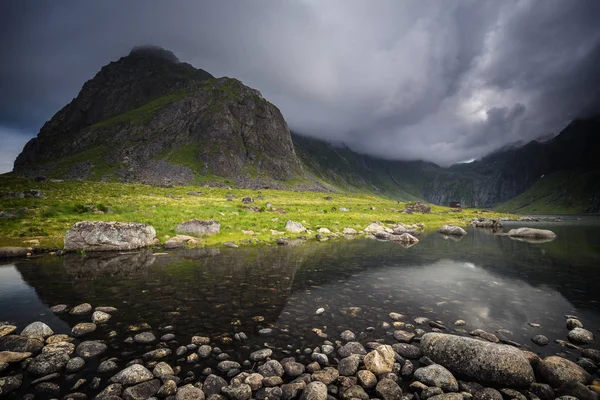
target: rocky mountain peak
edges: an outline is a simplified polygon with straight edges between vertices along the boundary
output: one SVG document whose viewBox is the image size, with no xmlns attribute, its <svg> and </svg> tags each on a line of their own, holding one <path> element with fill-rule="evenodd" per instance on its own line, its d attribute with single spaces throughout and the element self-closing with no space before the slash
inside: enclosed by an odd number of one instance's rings
<svg viewBox="0 0 600 400">
<path fill-rule="evenodd" d="M 161 59 L 175 64 L 179 64 L 180 60 L 176 57 L 174 53 L 159 46 L 151 45 L 145 45 L 141 46 L 136 46 L 132 49 L 127 57 L 132 58 L 140 58 Z"/>
</svg>

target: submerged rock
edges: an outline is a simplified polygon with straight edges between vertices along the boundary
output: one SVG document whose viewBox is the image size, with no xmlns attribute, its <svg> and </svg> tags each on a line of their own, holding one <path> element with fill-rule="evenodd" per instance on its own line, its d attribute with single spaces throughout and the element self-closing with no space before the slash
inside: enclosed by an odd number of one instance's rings
<svg viewBox="0 0 600 400">
<path fill-rule="evenodd" d="M 527 238 L 538 239 L 554 239 L 557 235 L 553 232 L 549 230 L 538 229 L 532 228 L 523 227 L 523 228 L 512 229 L 507 232 L 507 235 L 511 237 Z"/>
<path fill-rule="evenodd" d="M 446 235 L 451 235 L 462 236 L 467 235 L 467 232 L 462 228 L 458 226 L 448 225 L 444 225 L 437 231 L 440 233 Z"/>
<path fill-rule="evenodd" d="M 17 335 L 8 335 L 6 336 L 0 337 L 0 351 L 27 352 L 36 353 L 40 351 L 44 345 L 43 341 L 38 338 L 29 338 Z"/>
<path fill-rule="evenodd" d="M 571 342 L 587 344 L 592 343 L 594 339 L 593 333 L 587 330 L 582 328 L 576 327 L 569 331 L 568 338 Z"/>
<path fill-rule="evenodd" d="M 12 247 L 8 246 L 10 247 L 0 247 L 0 259 L 3 258 L 23 257 L 28 256 L 26 255 L 32 251 L 32 249 L 31 248 L 19 247 Z"/>
<path fill-rule="evenodd" d="M 141 383 L 147 381 L 152 380 L 154 377 L 152 373 L 148 369 L 141 365 L 137 364 L 133 364 L 115 375 L 110 379 L 111 382 L 116 383 L 120 383 L 126 385 L 133 385 Z"/>
<path fill-rule="evenodd" d="M 501 386 L 516 387 L 527 387 L 536 380 L 530 363 L 520 350 L 511 346 L 491 343 L 470 338 L 438 333 L 427 333 L 422 337 L 421 346 L 424 354 L 432 360 L 448 369 L 453 373 L 467 379 Z"/>
<path fill-rule="evenodd" d="M 83 221 L 77 223 L 65 234 L 64 241 L 65 250 L 70 251 L 118 251 L 131 250 L 149 246 L 153 244 L 156 234 L 155 230 L 152 226 L 140 223 L 109 222 L 97 221 Z"/>
</svg>

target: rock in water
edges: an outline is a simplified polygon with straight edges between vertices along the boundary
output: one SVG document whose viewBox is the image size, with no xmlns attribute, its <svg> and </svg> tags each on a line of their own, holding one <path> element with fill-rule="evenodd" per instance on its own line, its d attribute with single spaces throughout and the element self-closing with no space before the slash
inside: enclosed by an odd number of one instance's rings
<svg viewBox="0 0 600 400">
<path fill-rule="evenodd" d="M 46 338 L 53 335 L 54 333 L 50 327 L 42 322 L 38 321 L 32 323 L 25 327 L 21 333 L 21 336 L 30 337 L 35 337 Z"/>
<path fill-rule="evenodd" d="M 133 385 L 148 381 L 154 378 L 153 374 L 147 369 L 143 366 L 138 364 L 134 364 L 114 375 L 110 380 L 111 382 L 116 383 L 120 383 L 126 385 Z"/>
<path fill-rule="evenodd" d="M 485 342 L 474 339 L 439 333 L 427 333 L 422 337 L 421 345 L 424 355 L 459 376 L 466 379 L 500 386 L 517 387 L 527 387 L 535 381 L 534 374 L 531 365 L 520 350 L 511 346 Z"/>
<path fill-rule="evenodd" d="M 2 258 L 23 257 L 27 256 L 28 253 L 32 251 L 32 249 L 31 248 L 8 246 L 10 247 L 0 247 L 0 259 Z"/>
<path fill-rule="evenodd" d="M 523 228 L 512 229 L 508 231 L 507 235 L 511 237 L 529 238 L 538 239 L 549 239 L 556 238 L 557 235 L 553 232 L 549 230 L 538 229 L 530 228 L 523 227 Z"/>
<path fill-rule="evenodd" d="M 77 223 L 66 233 L 64 238 L 65 250 L 70 251 L 119 251 L 136 249 L 152 245 L 156 237 L 156 233 L 153 227 L 145 224 L 139 223 L 106 222 L 98 221 L 83 221 Z"/>
<path fill-rule="evenodd" d="M 569 382 L 578 382 L 584 384 L 591 382 L 591 375 L 578 365 L 564 358 L 556 356 L 549 356 L 541 361 L 538 366 L 538 372 L 543 381 L 555 388 L 559 387 L 563 384 Z"/>
<path fill-rule="evenodd" d="M 573 329 L 568 333 L 568 338 L 571 342 L 587 344 L 592 343 L 594 339 L 593 333 L 588 330 L 581 328 L 577 327 Z"/>
<path fill-rule="evenodd" d="M 449 225 L 443 225 L 438 231 L 438 232 L 446 235 L 451 235 L 462 236 L 467 235 L 467 232 L 462 228 L 457 226 Z"/>
<path fill-rule="evenodd" d="M 195 236 L 208 236 L 218 234 L 220 231 L 220 223 L 215 220 L 201 220 L 194 218 L 194 219 L 186 221 L 176 227 L 175 232 L 180 233 L 187 234 Z"/>
</svg>

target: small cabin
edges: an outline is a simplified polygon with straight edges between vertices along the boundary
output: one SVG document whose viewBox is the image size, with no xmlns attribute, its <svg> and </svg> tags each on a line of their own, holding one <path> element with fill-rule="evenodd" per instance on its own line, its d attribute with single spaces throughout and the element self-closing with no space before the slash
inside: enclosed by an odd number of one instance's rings
<svg viewBox="0 0 600 400">
<path fill-rule="evenodd" d="M 453 201 L 449 203 L 449 207 L 452 208 L 462 208 L 461 202 L 457 201 Z"/>
</svg>

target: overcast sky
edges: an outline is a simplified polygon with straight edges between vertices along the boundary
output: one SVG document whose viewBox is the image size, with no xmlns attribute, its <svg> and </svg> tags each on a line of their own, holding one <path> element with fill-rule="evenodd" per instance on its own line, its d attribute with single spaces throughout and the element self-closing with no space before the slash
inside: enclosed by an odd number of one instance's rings
<svg viewBox="0 0 600 400">
<path fill-rule="evenodd" d="M 273 0 L 155 1 L 149 0 L 55 1 L 3 0 L 0 4 L 0 172 L 8 171 L 25 142 L 36 135 L 43 123 L 76 95 L 85 81 L 91 78 L 102 66 L 125 55 L 136 45 L 154 44 L 173 51 L 180 59 L 217 76 L 232 76 L 261 91 L 265 97 L 281 109 L 292 131 L 344 144 L 357 151 L 392 159 L 421 159 L 447 164 L 480 157 L 508 144 L 558 133 L 571 119 L 600 112 L 600 0 L 487 1 L 483 0 L 364 0 Z"/>
</svg>

